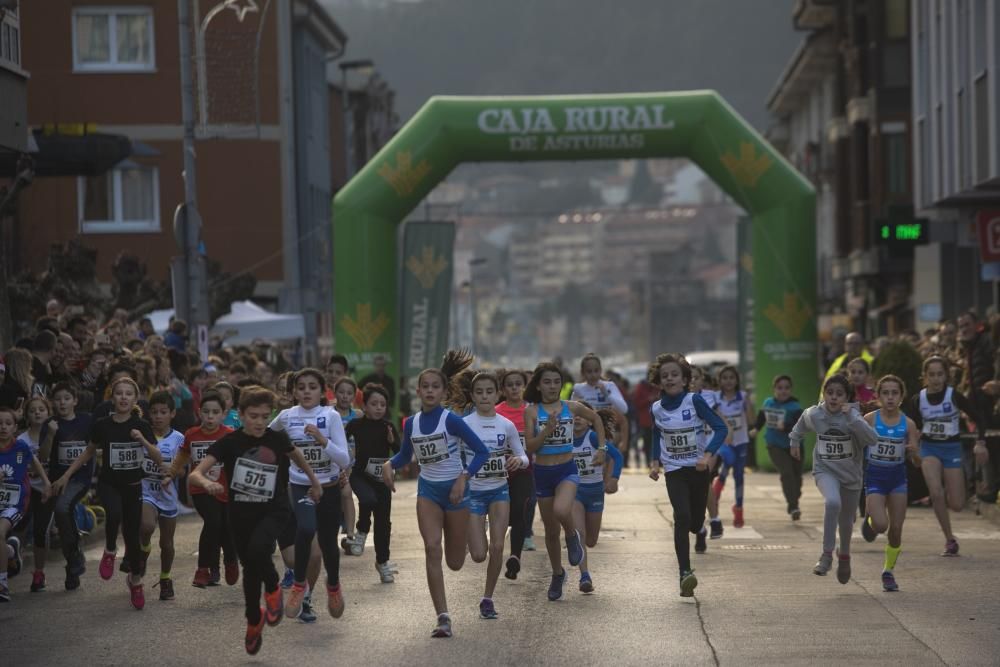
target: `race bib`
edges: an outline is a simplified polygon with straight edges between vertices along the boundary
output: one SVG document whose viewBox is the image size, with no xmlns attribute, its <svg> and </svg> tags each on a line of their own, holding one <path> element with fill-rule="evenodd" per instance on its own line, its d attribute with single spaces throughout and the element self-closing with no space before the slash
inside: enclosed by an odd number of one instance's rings
<svg viewBox="0 0 1000 667">
<path fill-rule="evenodd" d="M 421 466 L 442 462 L 450 457 L 447 444 L 447 436 L 443 433 L 417 438 L 411 438 L 418 461 Z"/>
<path fill-rule="evenodd" d="M 215 441 L 192 441 L 190 445 L 192 462 L 195 467 L 206 457 L 209 448 Z M 206 478 L 214 482 L 220 479 L 223 468 L 222 463 L 215 463 L 205 474 Z"/>
<path fill-rule="evenodd" d="M 136 442 L 110 442 L 110 469 L 117 471 L 127 471 L 140 469 L 144 456 L 141 445 Z"/>
<path fill-rule="evenodd" d="M 384 463 L 389 460 L 386 458 L 370 458 L 365 468 L 365 473 L 371 477 L 379 481 L 382 481 L 382 474 Z"/>
<path fill-rule="evenodd" d="M 888 463 L 899 463 L 903 461 L 905 454 L 905 447 L 903 439 L 895 439 L 881 438 L 874 445 L 869 446 L 869 458 L 874 461 Z"/>
<path fill-rule="evenodd" d="M 726 423 L 728 428 L 731 432 L 735 432 L 742 431 L 744 427 L 744 420 L 743 416 L 730 416 L 725 418 Z"/>
<path fill-rule="evenodd" d="M 508 477 L 506 466 L 506 451 L 494 451 L 476 474 L 475 479 L 495 479 Z"/>
<path fill-rule="evenodd" d="M 546 439 L 543 444 L 547 446 L 561 446 L 573 443 L 573 423 L 571 419 L 569 420 L 560 420 L 551 433 Z"/>
<path fill-rule="evenodd" d="M 850 435 L 841 435 L 825 434 L 818 436 L 815 453 L 817 458 L 831 461 L 848 459 L 853 456 L 853 442 Z"/>
<path fill-rule="evenodd" d="M 323 474 L 331 472 L 332 468 L 332 463 L 325 453 L 325 446 L 320 445 L 313 440 L 294 441 L 293 443 L 301 452 L 306 461 L 316 474 Z"/>
<path fill-rule="evenodd" d="M 784 410 L 776 409 L 764 409 L 765 418 L 767 427 L 773 429 L 780 430 L 784 427 L 785 412 Z"/>
<path fill-rule="evenodd" d="M 241 457 L 235 462 L 231 486 L 232 490 L 237 492 L 233 499 L 239 502 L 268 502 L 274 497 L 277 481 L 279 467 L 275 464 L 266 464 Z"/>
<path fill-rule="evenodd" d="M 87 446 L 85 442 L 79 441 L 69 441 L 59 443 L 57 459 L 60 466 L 69 467 L 76 459 L 80 457 Z"/>
<path fill-rule="evenodd" d="M 680 460 L 695 458 L 698 456 L 697 432 L 695 428 L 680 430 L 665 430 L 661 429 L 661 447 L 666 452 L 669 459 Z"/>
<path fill-rule="evenodd" d="M 160 465 L 158 465 L 151 459 L 144 457 L 142 461 L 142 470 L 145 477 L 157 483 L 162 480 L 163 476 Z M 168 461 L 164 459 L 164 463 L 168 463 Z"/>
<path fill-rule="evenodd" d="M 19 505 L 21 496 L 21 486 L 17 484 L 7 483 L 2 483 L 0 486 L 0 508 L 5 509 L 11 507 L 15 507 Z"/>
<path fill-rule="evenodd" d="M 922 432 L 927 439 L 934 440 L 947 440 L 952 439 L 959 435 L 957 420 L 949 419 L 940 421 L 930 420 L 924 422 Z"/>
<path fill-rule="evenodd" d="M 582 478 L 589 478 L 598 474 L 599 468 L 593 465 L 593 451 L 589 446 L 575 453 L 574 459 L 577 467 L 578 475 Z"/>
</svg>

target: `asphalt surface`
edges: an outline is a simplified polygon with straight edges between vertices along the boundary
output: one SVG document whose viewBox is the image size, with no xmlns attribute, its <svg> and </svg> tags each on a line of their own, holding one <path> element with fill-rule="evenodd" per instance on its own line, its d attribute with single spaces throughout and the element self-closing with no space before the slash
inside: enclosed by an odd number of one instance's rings
<svg viewBox="0 0 1000 667">
<path fill-rule="evenodd" d="M 147 577 L 147 606 L 141 613 L 130 608 L 123 574 L 105 583 L 96 575 L 102 544 L 89 543 L 88 571 L 78 592 L 63 591 L 62 562 L 50 562 L 48 591 L 30 594 L 30 569 L 10 581 L 14 601 L 0 606 L 2 664 L 200 665 L 269 664 L 437 665 L 508 664 L 583 665 L 814 665 L 819 664 L 1000 665 L 1000 526 L 969 511 L 955 517 L 954 528 L 961 544 L 960 558 L 940 557 L 944 540 L 929 508 L 910 508 L 904 530 L 903 551 L 895 572 L 902 592 L 883 593 L 880 582 L 884 537 L 869 545 L 855 535 L 852 579 L 847 585 L 810 573 L 820 550 L 821 498 L 807 476 L 802 521 L 794 524 L 786 517 L 777 476 L 760 473 L 747 475 L 746 526 L 740 530 L 731 528 L 731 488 L 723 496 L 726 536 L 710 542 L 708 554 L 692 556 L 700 584 L 693 599 L 679 598 L 670 511 L 663 485 L 640 474 L 626 474 L 617 495 L 608 497 L 602 537 L 590 556 L 596 592 L 586 596 L 577 591 L 578 575 L 571 570 L 563 600 L 553 603 L 545 598 L 550 572 L 544 552 L 525 553 L 521 575 L 513 582 L 501 577 L 494 599 L 501 618 L 487 622 L 477 616 L 486 568 L 469 560 L 458 574 L 447 570 L 445 577 L 455 634 L 452 639 L 430 639 L 435 619 L 425 582 L 423 550 L 415 520 L 415 483 L 402 481 L 395 496 L 392 559 L 400 567 L 395 584 L 380 584 L 370 540 L 363 556 L 341 558 L 347 610 L 339 621 L 326 616 L 324 600 L 317 597 L 319 621 L 310 625 L 289 619 L 265 631 L 261 654 L 251 658 L 243 650 L 244 621 L 241 587 L 191 588 L 200 522 L 196 515 L 181 518 L 177 533 L 176 600 L 159 602 L 154 577 Z M 156 548 L 148 571 L 159 571 Z M 536 521 L 537 543 L 543 547 L 541 524 Z"/>
</svg>

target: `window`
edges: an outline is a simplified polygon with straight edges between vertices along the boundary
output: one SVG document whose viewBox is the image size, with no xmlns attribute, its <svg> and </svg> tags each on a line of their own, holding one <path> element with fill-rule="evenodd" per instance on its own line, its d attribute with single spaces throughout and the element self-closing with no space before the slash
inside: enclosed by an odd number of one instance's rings
<svg viewBox="0 0 1000 667">
<path fill-rule="evenodd" d="M 8 10 L 0 9 L 0 66 L 11 66 L 20 70 L 21 59 L 20 54 L 20 46 L 19 19 L 16 7 Z"/>
<path fill-rule="evenodd" d="M 886 37 L 891 40 L 894 39 L 907 39 L 909 32 L 908 0 L 886 0 L 885 7 L 885 21 Z"/>
<path fill-rule="evenodd" d="M 139 7 L 86 7 L 73 10 L 74 71 L 152 71 L 155 65 L 153 37 L 153 18 L 152 9 Z"/>
<path fill-rule="evenodd" d="M 976 158 L 975 182 L 980 183 L 990 178 L 990 160 L 988 139 L 990 135 L 990 124 L 988 78 L 984 73 L 974 81 L 974 135 L 977 139 L 975 144 Z"/>
<path fill-rule="evenodd" d="M 883 153 L 883 163 L 885 170 L 884 179 L 887 195 L 891 198 L 906 197 L 909 193 L 909 159 L 908 140 L 905 123 L 900 122 L 882 123 L 881 134 Z"/>
<path fill-rule="evenodd" d="M 153 167 L 127 163 L 100 176 L 79 178 L 78 190 L 80 225 L 82 233 L 127 233 L 160 232 L 158 170 Z"/>
</svg>

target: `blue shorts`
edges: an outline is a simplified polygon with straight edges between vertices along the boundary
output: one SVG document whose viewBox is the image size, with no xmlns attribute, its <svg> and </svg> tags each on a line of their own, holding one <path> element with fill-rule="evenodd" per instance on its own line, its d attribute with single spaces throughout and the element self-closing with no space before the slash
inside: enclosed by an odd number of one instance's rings
<svg viewBox="0 0 1000 667">
<path fill-rule="evenodd" d="M 534 476 L 536 491 L 536 497 L 541 498 L 554 497 L 556 488 L 560 483 L 568 481 L 578 485 L 579 477 L 576 462 L 572 459 L 564 463 L 555 465 L 534 465 Z"/>
<path fill-rule="evenodd" d="M 488 514 L 491 504 L 497 502 L 510 502 L 509 487 L 505 484 L 498 488 L 480 491 L 476 490 L 471 490 L 469 505 L 472 514 L 484 516 Z"/>
<path fill-rule="evenodd" d="M 960 443 L 937 443 L 921 440 L 920 447 L 920 457 L 925 458 L 931 457 L 937 458 L 945 469 L 956 469 L 962 467 L 962 448 Z"/>
<path fill-rule="evenodd" d="M 585 512 L 590 513 L 600 513 L 604 511 L 605 497 L 604 483 L 603 482 L 588 484 L 581 484 L 577 486 L 576 500 L 583 505 Z"/>
<path fill-rule="evenodd" d="M 148 505 L 156 509 L 158 514 L 158 518 L 171 519 L 175 518 L 179 515 L 179 510 L 176 506 L 171 509 L 165 509 L 148 497 L 143 497 L 142 501 L 144 505 Z"/>
<path fill-rule="evenodd" d="M 452 504 L 449 499 L 450 494 L 456 480 L 434 481 L 429 481 L 420 476 L 418 479 L 418 498 L 425 498 L 435 503 L 445 511 L 459 511 L 469 508 L 470 492 L 468 486 L 466 486 L 464 498 L 457 504 Z"/>
<path fill-rule="evenodd" d="M 865 471 L 865 494 L 887 496 L 893 494 L 908 494 L 906 469 L 905 465 L 881 466 L 868 464 Z"/>
</svg>

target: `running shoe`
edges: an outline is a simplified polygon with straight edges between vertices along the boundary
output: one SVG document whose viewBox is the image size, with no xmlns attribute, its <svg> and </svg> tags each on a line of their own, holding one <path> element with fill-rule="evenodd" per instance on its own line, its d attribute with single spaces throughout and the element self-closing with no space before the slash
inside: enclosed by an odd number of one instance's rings
<svg viewBox="0 0 1000 667">
<path fill-rule="evenodd" d="M 820 576 L 824 576 L 829 572 L 832 567 L 832 560 L 833 558 L 832 553 L 823 552 L 813 569 L 813 573 Z"/>
<path fill-rule="evenodd" d="M 536 546 L 533 540 L 533 536 L 526 536 L 523 543 L 522 549 L 525 551 L 536 551 Z"/>
<path fill-rule="evenodd" d="M 298 621 L 308 624 L 314 623 L 318 618 L 313 609 L 311 603 L 311 595 L 306 595 L 302 602 L 302 607 L 298 617 Z"/>
<path fill-rule="evenodd" d="M 232 586 L 238 583 L 240 574 L 240 570 L 238 561 L 234 561 L 230 562 L 226 562 L 224 565 L 225 580 L 228 585 Z"/>
<path fill-rule="evenodd" d="M 680 597 L 693 597 L 695 588 L 697 587 L 698 581 L 692 570 L 686 570 L 681 574 L 680 581 Z"/>
<path fill-rule="evenodd" d="M 215 566 L 210 568 L 209 586 L 216 586 L 220 585 L 221 579 L 221 574 L 219 566 Z"/>
<path fill-rule="evenodd" d="M 561 574 L 557 575 L 552 575 L 549 589 L 548 590 L 548 600 L 553 601 L 559 600 L 562 597 L 566 574 L 565 570 L 562 570 Z"/>
<path fill-rule="evenodd" d="M 127 584 L 130 594 L 130 604 L 137 610 L 141 610 L 144 608 L 145 600 L 143 587 L 143 583 L 133 584 L 127 580 Z"/>
<path fill-rule="evenodd" d="M 882 584 L 884 592 L 899 592 L 899 587 L 895 580 L 893 573 L 889 571 L 884 571 L 882 574 Z"/>
<path fill-rule="evenodd" d="M 116 554 L 111 552 L 105 551 L 103 554 L 99 567 L 99 573 L 101 578 L 106 581 L 112 578 L 114 570 L 114 563 L 116 558 Z"/>
<path fill-rule="evenodd" d="M 67 565 L 65 569 L 66 570 L 65 589 L 69 591 L 78 589 L 80 585 L 80 579 L 79 575 L 75 574 L 71 566 Z"/>
<path fill-rule="evenodd" d="M 353 555 L 353 550 L 354 536 L 345 536 L 341 541 L 341 547 L 346 555 Z"/>
<path fill-rule="evenodd" d="M 707 550 L 706 531 L 704 527 L 696 534 L 695 547 L 695 552 L 699 554 L 704 554 Z"/>
<path fill-rule="evenodd" d="M 565 540 L 567 551 L 567 557 L 570 565 L 575 567 L 583 560 L 584 552 L 581 543 L 579 531 L 574 530 L 572 535 L 567 535 Z"/>
<path fill-rule="evenodd" d="M 44 572 L 35 570 L 32 576 L 32 582 L 29 590 L 34 593 L 44 591 L 46 587 L 45 574 Z"/>
<path fill-rule="evenodd" d="M 265 612 L 262 607 L 260 610 L 260 621 L 255 625 L 248 623 L 245 638 L 245 650 L 250 655 L 256 655 L 259 651 L 262 645 L 262 636 L 265 620 Z"/>
<path fill-rule="evenodd" d="M 11 598 L 9 588 L 6 584 L 0 583 L 0 602 L 10 602 Z"/>
<path fill-rule="evenodd" d="M 281 588 L 286 590 L 291 588 L 294 583 L 294 571 L 291 569 L 286 569 L 280 585 Z"/>
<path fill-rule="evenodd" d="M 345 608 L 345 603 L 341 585 L 339 583 L 332 587 L 327 584 L 328 602 L 328 611 L 333 618 L 339 618 L 343 615 Z"/>
<path fill-rule="evenodd" d="M 210 578 L 210 572 L 209 568 L 197 568 L 197 569 L 192 582 L 192 586 L 204 589 L 209 586 Z"/>
<path fill-rule="evenodd" d="M 305 583 L 295 582 L 290 591 L 284 605 L 284 612 L 287 617 L 292 618 L 298 618 L 304 597 L 306 593 Z"/>
<path fill-rule="evenodd" d="M 851 575 L 851 564 L 850 555 L 838 555 L 837 579 L 839 583 L 846 584 L 850 581 Z"/>
<path fill-rule="evenodd" d="M 268 625 L 273 627 L 279 624 L 284 616 L 283 607 L 283 590 L 279 587 L 272 592 L 265 592 L 264 596 L 265 600 L 265 619 Z"/>
<path fill-rule="evenodd" d="M 360 556 L 363 554 L 367 537 L 367 533 L 357 532 L 350 548 L 351 555 L 356 556 Z"/>
<path fill-rule="evenodd" d="M 82 551 L 77 550 L 72 562 L 67 565 L 78 577 L 83 575 L 86 571 L 86 559 Z"/>
<path fill-rule="evenodd" d="M 798 508 L 794 508 L 796 509 L 791 510 L 790 515 L 792 520 L 795 521 L 799 521 L 801 517 L 801 510 Z"/>
<path fill-rule="evenodd" d="M 866 515 L 863 519 L 861 529 L 862 535 L 865 540 L 870 543 L 876 541 L 877 535 L 872 525 L 870 516 Z"/>
<path fill-rule="evenodd" d="M 381 583 L 394 583 L 394 572 L 390 564 L 387 562 L 382 564 L 376 563 L 376 568 L 379 574 Z"/>
<path fill-rule="evenodd" d="M 162 601 L 169 601 L 174 599 L 175 597 L 172 579 L 168 578 L 160 579 L 156 585 L 160 587 L 159 599 Z"/>
<path fill-rule="evenodd" d="M 480 618 L 489 620 L 498 618 L 498 614 L 493 603 L 492 599 L 483 598 L 480 603 L 479 608 Z"/>
<path fill-rule="evenodd" d="M 947 557 L 955 557 L 959 555 L 959 545 L 956 539 L 951 539 L 946 542 L 945 548 L 941 555 Z"/>
<path fill-rule="evenodd" d="M 580 592 L 589 594 L 594 592 L 594 587 L 593 582 L 591 576 L 588 572 L 583 572 L 580 577 L 579 588 Z"/>
<path fill-rule="evenodd" d="M 710 539 L 719 539 L 723 536 L 724 528 L 721 519 L 715 519 L 710 521 Z"/>
<path fill-rule="evenodd" d="M 437 620 L 438 624 L 431 634 L 432 638 L 448 638 L 452 637 L 452 630 L 451 619 L 447 613 L 438 614 Z"/>
<path fill-rule="evenodd" d="M 744 523 L 743 508 L 738 506 L 733 505 L 732 509 L 734 517 L 733 524 L 734 528 L 740 528 L 744 527 Z"/>
<path fill-rule="evenodd" d="M 516 556 L 512 555 L 507 558 L 506 565 L 505 577 L 511 580 L 516 580 L 520 569 L 520 559 Z"/>
<path fill-rule="evenodd" d="M 711 491 L 714 495 L 716 499 L 720 499 L 724 487 L 724 483 L 721 479 L 717 478 L 712 483 Z"/>
<path fill-rule="evenodd" d="M 8 576 L 13 577 L 20 573 L 23 565 L 21 555 L 21 544 L 19 538 L 15 536 L 7 537 L 6 543 L 11 547 L 13 555 L 8 558 Z"/>
</svg>

